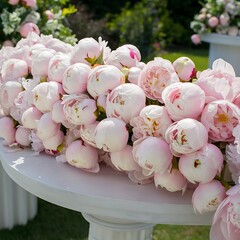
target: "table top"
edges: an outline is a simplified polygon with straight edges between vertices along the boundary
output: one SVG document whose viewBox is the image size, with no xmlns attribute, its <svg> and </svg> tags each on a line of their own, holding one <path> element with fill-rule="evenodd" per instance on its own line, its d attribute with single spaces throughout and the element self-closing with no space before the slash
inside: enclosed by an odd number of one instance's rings
<svg viewBox="0 0 240 240">
<path fill-rule="evenodd" d="M 211 33 L 201 34 L 201 40 L 205 42 L 216 44 L 232 46 L 239 47 L 240 45 L 240 37 L 238 36 L 232 36 L 223 34 Z"/>
<path fill-rule="evenodd" d="M 161 188 L 156 188 L 154 184 L 140 185 L 135 184 L 130 181 L 125 173 L 115 171 L 109 167 L 103 166 L 98 174 L 84 172 L 66 163 L 57 163 L 54 157 L 45 154 L 35 155 L 32 150 L 26 149 L 15 152 L 10 152 L 8 147 L 2 146 L 0 141 L 0 158 L 4 169 L 12 179 L 22 187 L 31 193 L 47 201 L 66 208 L 85 213 L 107 217 L 148 223 L 192 225 L 211 225 L 212 214 L 207 214 L 201 215 L 194 212 L 191 202 L 192 190 L 188 190 L 182 197 L 182 192 L 171 193 Z"/>
</svg>

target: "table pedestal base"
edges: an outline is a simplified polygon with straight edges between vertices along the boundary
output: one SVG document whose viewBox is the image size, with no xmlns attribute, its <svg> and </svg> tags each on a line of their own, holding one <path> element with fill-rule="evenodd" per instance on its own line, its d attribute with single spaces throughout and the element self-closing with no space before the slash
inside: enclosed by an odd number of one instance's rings
<svg viewBox="0 0 240 240">
<path fill-rule="evenodd" d="M 92 215 L 84 213 L 83 216 L 90 224 L 88 240 L 151 240 L 152 236 L 153 224 L 140 223 L 132 222 L 127 220 L 123 220 L 111 218 L 106 218 Z"/>
<path fill-rule="evenodd" d="M 22 225 L 26 224 L 28 220 L 32 219 L 37 213 L 37 197 L 29 193 L 12 181 L 10 177 L 6 173 L 2 167 L 0 162 L 0 230 L 5 228 L 10 229 L 16 225 Z"/>
</svg>

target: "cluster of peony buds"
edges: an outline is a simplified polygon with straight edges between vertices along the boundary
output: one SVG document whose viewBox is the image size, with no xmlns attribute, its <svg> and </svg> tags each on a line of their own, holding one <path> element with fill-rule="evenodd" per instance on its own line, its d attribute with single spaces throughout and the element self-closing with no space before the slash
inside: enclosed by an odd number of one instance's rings
<svg viewBox="0 0 240 240">
<path fill-rule="evenodd" d="M 200 213 L 215 211 L 226 196 L 226 188 L 231 187 L 223 176 L 228 163 L 234 169 L 240 169 L 235 158 L 239 159 L 240 150 L 240 105 L 240 81 L 230 64 L 221 59 L 214 61 L 212 69 L 196 72 L 195 64 L 187 57 L 178 58 L 173 63 L 159 56 L 145 64 L 141 60 L 141 55 L 137 47 L 130 44 L 123 45 L 112 51 L 100 37 L 98 42 L 92 38 L 81 39 L 76 45 L 72 46 L 50 36 L 38 35 L 32 32 L 26 38 L 19 41 L 16 47 L 3 47 L 0 52 L 0 108 L 1 112 L 0 125 L 0 135 L 9 147 L 31 147 L 36 153 L 45 152 L 54 155 L 57 161 L 66 162 L 82 170 L 95 173 L 99 172 L 103 163 L 118 171 L 124 171 L 133 182 L 140 184 L 153 183 L 171 192 L 180 191 L 184 194 L 189 185 L 195 186 L 192 200 L 194 209 Z M 239 212 L 232 206 L 231 210 L 238 215 L 238 219 L 231 220 L 234 227 L 239 231 Z M 239 184 L 236 175 L 240 176 L 240 170 L 232 172 L 235 184 Z M 224 158 L 225 151 L 229 158 Z"/>
</svg>

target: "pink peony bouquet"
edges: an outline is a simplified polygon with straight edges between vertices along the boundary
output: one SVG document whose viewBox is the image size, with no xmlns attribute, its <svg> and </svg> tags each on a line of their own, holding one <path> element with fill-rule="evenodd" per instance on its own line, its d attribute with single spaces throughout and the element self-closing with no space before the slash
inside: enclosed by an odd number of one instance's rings
<svg viewBox="0 0 240 240">
<path fill-rule="evenodd" d="M 233 36 L 240 36 L 240 2 L 237 0 L 205 0 L 199 13 L 194 16 L 194 20 L 191 22 L 190 26 L 194 33 L 191 37 L 192 42 L 195 44 L 201 43 L 201 34 L 208 33 L 216 33 L 228 35 Z"/>
<path fill-rule="evenodd" d="M 240 112 L 240 78 L 236 77 L 233 67 L 222 59 L 215 60 L 211 69 L 197 72 L 193 61 L 187 57 L 178 58 L 173 63 L 158 56 L 147 63 L 141 62 L 141 54 L 137 48 L 129 43 L 111 51 L 103 39 L 84 38 L 73 46 L 47 35 L 38 35 L 33 32 L 25 38 L 20 40 L 15 47 L 3 47 L 0 52 L 0 136 L 6 146 L 21 148 L 30 147 L 36 154 L 44 152 L 55 157 L 58 162 L 67 163 L 84 171 L 95 173 L 99 172 L 103 163 L 117 171 L 125 172 L 131 181 L 138 184 L 154 184 L 171 192 L 181 191 L 183 195 L 188 187 L 194 187 L 192 201 L 194 210 L 201 214 L 216 210 L 210 235 L 212 240 L 238 240 L 240 235 Z"/>
</svg>

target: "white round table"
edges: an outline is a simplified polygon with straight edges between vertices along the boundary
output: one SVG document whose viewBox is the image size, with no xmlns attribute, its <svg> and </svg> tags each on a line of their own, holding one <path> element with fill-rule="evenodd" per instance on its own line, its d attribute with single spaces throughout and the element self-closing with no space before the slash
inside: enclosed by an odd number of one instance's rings
<svg viewBox="0 0 240 240">
<path fill-rule="evenodd" d="M 101 167 L 100 173 L 95 174 L 84 172 L 67 164 L 57 163 L 53 157 L 43 154 L 34 157 L 33 151 L 28 149 L 11 153 L 7 152 L 7 148 L 0 145 L 0 157 L 3 167 L 10 177 L 23 188 L 35 195 L 45 200 L 63 207 L 77 211 L 82 213 L 86 220 L 90 222 L 89 236 L 89 240 L 150 240 L 153 226 L 157 224 L 205 225 L 211 225 L 212 214 L 202 215 L 198 215 L 194 213 L 191 202 L 192 191 L 188 190 L 183 196 L 179 193 L 171 193 L 161 189 L 156 189 L 153 184 L 144 185 L 140 186 L 132 183 L 124 173 L 117 172 L 106 166 Z"/>
<path fill-rule="evenodd" d="M 230 63 L 233 67 L 235 71 L 237 76 L 240 77 L 240 64 L 239 66 L 240 58 L 240 36 L 232 36 L 221 34 L 211 33 L 207 34 L 202 34 L 201 36 L 201 40 L 210 44 L 209 53 L 209 67 L 211 68 L 213 63 L 215 59 L 221 58 Z"/>
</svg>

